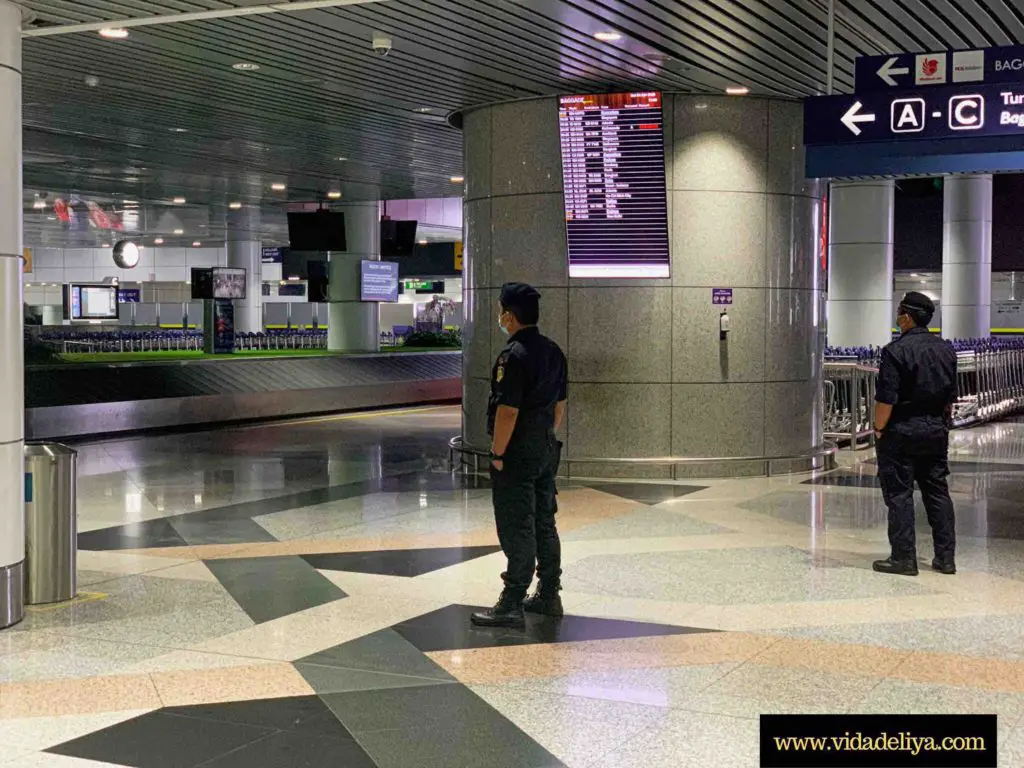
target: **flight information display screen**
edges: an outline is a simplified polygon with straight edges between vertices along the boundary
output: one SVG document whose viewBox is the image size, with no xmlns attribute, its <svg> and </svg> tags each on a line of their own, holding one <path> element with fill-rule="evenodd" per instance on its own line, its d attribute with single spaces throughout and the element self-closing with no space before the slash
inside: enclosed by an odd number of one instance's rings
<svg viewBox="0 0 1024 768">
<path fill-rule="evenodd" d="M 562 96 L 559 101 L 559 117 L 570 278 L 669 278 L 670 264 L 662 96 L 656 92 L 612 94 Z"/>
<path fill-rule="evenodd" d="M 115 320 L 119 318 L 118 295 L 117 286 L 109 285 L 95 285 L 71 284 L 69 288 L 70 296 L 70 319 L 74 321 L 101 320 Z"/>
</svg>

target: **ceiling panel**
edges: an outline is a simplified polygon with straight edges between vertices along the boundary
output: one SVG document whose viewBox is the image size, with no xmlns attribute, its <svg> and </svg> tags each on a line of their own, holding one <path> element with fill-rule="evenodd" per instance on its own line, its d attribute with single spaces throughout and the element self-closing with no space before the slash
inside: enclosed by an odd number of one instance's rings
<svg viewBox="0 0 1024 768">
<path fill-rule="evenodd" d="M 287 202 L 315 200 L 336 189 L 347 199 L 449 196 L 461 191 L 449 178 L 461 173 L 461 136 L 443 120 L 448 112 L 475 103 L 553 93 L 637 88 L 718 93 L 733 84 L 747 85 L 756 94 L 797 98 L 825 89 L 827 1 L 823 0 L 383 0 L 339 7 L 133 27 L 127 40 L 107 41 L 93 31 L 26 38 L 24 48 L 26 195 L 28 231 L 46 218 L 30 207 L 37 194 L 77 194 L 101 201 L 137 200 L 158 206 L 179 195 L 209 210 L 210 227 L 223 220 L 227 202 L 241 200 L 266 207 L 266 221 L 278 221 Z M 853 58 L 863 54 L 1009 43 L 1023 39 L 1024 15 L 1017 0 L 840 0 L 837 4 L 835 84 L 839 92 L 853 89 Z M 24 0 L 35 29 L 263 5 L 267 0 Z M 394 38 L 394 51 L 385 59 L 369 46 L 375 30 Z M 596 31 L 618 31 L 622 39 L 609 44 L 593 38 Z M 231 67 L 241 61 L 260 65 L 258 72 L 240 72 Z M 288 184 L 285 193 L 269 190 L 276 181 Z"/>
</svg>

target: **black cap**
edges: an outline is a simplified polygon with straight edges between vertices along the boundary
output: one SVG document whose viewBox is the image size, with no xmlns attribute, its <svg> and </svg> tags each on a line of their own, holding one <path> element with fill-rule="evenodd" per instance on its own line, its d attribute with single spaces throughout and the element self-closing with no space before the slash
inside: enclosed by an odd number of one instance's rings
<svg viewBox="0 0 1024 768">
<path fill-rule="evenodd" d="M 502 288 L 500 294 L 500 304 L 507 309 L 537 306 L 541 295 L 533 286 L 523 283 L 510 282 L 505 284 Z"/>
<path fill-rule="evenodd" d="M 900 307 L 926 314 L 933 315 L 935 311 L 935 305 L 931 298 L 924 294 L 914 291 L 906 293 L 900 303 Z"/>
</svg>

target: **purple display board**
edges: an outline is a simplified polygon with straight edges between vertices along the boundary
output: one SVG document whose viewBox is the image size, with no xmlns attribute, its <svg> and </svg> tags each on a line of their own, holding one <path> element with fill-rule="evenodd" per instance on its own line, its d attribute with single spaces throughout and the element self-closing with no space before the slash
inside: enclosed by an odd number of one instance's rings
<svg viewBox="0 0 1024 768">
<path fill-rule="evenodd" d="M 561 96 L 559 115 L 569 269 L 570 278 L 669 278 L 670 266 L 662 96 L 656 92 Z"/>
<path fill-rule="evenodd" d="M 712 305 L 731 305 L 733 302 L 733 288 L 712 288 Z"/>
<path fill-rule="evenodd" d="M 389 262 L 373 260 L 362 260 L 361 265 L 361 300 L 365 302 L 397 302 L 399 293 L 399 264 L 395 262 Z"/>
</svg>

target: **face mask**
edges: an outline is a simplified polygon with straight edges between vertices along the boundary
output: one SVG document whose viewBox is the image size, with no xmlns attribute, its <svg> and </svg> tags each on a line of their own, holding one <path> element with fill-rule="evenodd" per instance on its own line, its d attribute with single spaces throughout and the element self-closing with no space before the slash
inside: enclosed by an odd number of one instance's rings
<svg viewBox="0 0 1024 768">
<path fill-rule="evenodd" d="M 498 325 L 503 334 L 509 335 L 509 330 L 502 322 L 500 314 L 498 320 Z"/>
</svg>

